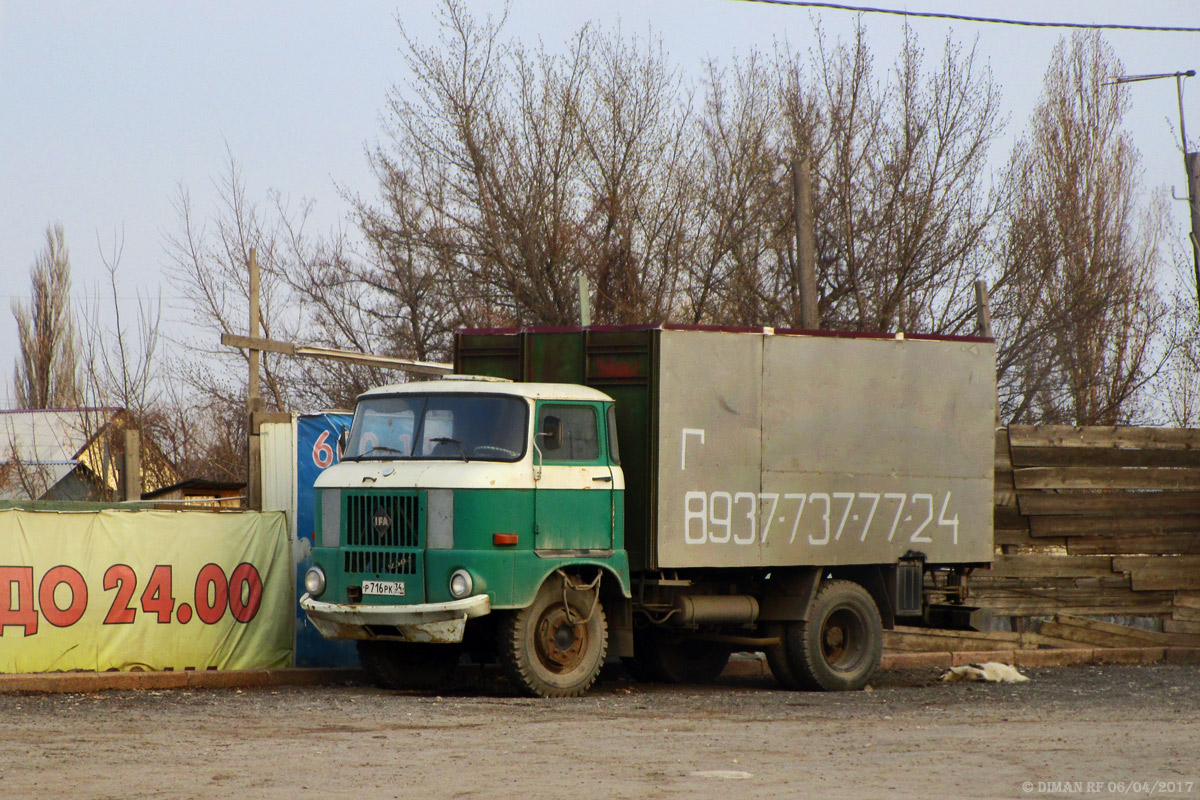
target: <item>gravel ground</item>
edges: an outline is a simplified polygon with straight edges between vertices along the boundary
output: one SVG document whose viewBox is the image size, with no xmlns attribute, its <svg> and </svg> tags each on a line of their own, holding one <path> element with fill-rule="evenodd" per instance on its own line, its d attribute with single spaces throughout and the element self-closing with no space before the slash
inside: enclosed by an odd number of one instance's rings
<svg viewBox="0 0 1200 800">
<path fill-rule="evenodd" d="M 672 687 L 607 678 L 585 698 L 551 701 L 522 699 L 494 680 L 450 694 L 391 693 L 364 686 L 0 696 L 0 798 L 392 798 L 657 798 L 1101 797 L 1114 796 L 1200 797 L 1200 667 L 1163 665 L 1031 669 L 1029 684 L 940 684 L 936 670 L 882 673 L 868 692 L 829 694 L 784 692 L 765 679 L 725 679 L 717 685 Z"/>
</svg>

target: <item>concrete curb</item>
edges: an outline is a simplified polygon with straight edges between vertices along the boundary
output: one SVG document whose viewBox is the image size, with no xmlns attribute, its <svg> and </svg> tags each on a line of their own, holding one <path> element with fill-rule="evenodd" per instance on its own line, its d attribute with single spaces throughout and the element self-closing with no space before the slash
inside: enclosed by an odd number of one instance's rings
<svg viewBox="0 0 1200 800">
<path fill-rule="evenodd" d="M 366 681 L 360 669 L 284 668 L 252 670 L 64 672 L 60 673 L 0 674 L 0 693 L 85 693 L 117 689 L 134 690 L 179 689 L 219 689 L 270 686 L 313 686 Z"/>
</svg>

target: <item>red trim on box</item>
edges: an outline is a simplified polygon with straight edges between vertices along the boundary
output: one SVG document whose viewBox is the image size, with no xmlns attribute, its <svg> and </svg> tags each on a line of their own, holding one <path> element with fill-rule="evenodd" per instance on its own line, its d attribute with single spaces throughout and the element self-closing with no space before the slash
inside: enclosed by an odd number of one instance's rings
<svg viewBox="0 0 1200 800">
<path fill-rule="evenodd" d="M 694 325 L 671 323 L 626 325 L 599 325 L 586 328 L 580 327 L 531 326 L 508 328 L 467 328 L 456 330 L 455 335 L 514 335 L 522 333 L 575 333 L 591 331 L 598 332 L 630 332 L 656 330 L 746 333 L 764 333 L 765 327 L 755 327 L 712 325 Z M 774 328 L 775 335 L 797 335 L 832 338 L 896 340 L 898 334 L 883 332 Z M 996 339 L 987 337 L 913 333 L 904 335 L 904 339 L 923 341 L 938 341 L 976 343 L 994 343 Z"/>
</svg>

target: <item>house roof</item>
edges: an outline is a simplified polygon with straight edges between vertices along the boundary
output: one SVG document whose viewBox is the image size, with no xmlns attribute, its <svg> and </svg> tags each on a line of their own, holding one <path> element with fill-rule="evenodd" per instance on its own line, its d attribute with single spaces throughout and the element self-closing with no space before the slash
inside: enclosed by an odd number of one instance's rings
<svg viewBox="0 0 1200 800">
<path fill-rule="evenodd" d="M 129 422 L 124 409 L 109 407 L 92 408 L 0 411 L 0 499 L 26 499 L 31 491 L 30 485 L 47 491 L 68 475 L 77 470 L 90 481 L 113 492 L 118 491 L 119 459 L 124 443 L 112 435 L 121 431 Z M 179 481 L 179 473 L 152 441 L 142 440 L 142 480 L 145 488 L 152 490 L 163 484 Z"/>
<path fill-rule="evenodd" d="M 0 461 L 12 460 L 14 455 L 26 464 L 46 465 L 79 460 L 93 439 L 120 411 L 115 408 L 86 408 L 82 409 L 61 409 L 0 411 Z"/>
<path fill-rule="evenodd" d="M 147 500 L 155 499 L 176 491 L 218 492 L 225 491 L 240 491 L 246 488 L 245 482 L 214 481 L 197 478 L 191 478 L 171 485 L 162 487 L 153 491 L 149 491 L 142 494 L 142 499 Z"/>
</svg>

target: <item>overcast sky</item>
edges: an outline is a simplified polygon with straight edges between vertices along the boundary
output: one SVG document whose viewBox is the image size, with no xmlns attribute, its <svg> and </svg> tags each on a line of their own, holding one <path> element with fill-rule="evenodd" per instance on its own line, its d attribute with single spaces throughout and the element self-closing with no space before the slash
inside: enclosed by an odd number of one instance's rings
<svg viewBox="0 0 1200 800">
<path fill-rule="evenodd" d="M 396 17 L 421 40 L 434 37 L 433 2 L 302 2 L 298 0 L 80 3 L 49 0 L 0 0 L 0 328 L 0 402 L 9 407 L 16 334 L 8 303 L 28 294 L 29 271 L 49 223 L 63 223 L 71 255 L 77 311 L 90 304 L 106 278 L 99 250 L 124 233 L 121 302 L 132 305 L 137 290 L 160 291 L 172 326 L 185 318 L 177 293 L 164 277 L 164 236 L 177 230 L 172 198 L 185 185 L 200 215 L 207 215 L 214 199 L 213 179 L 221 172 L 228 149 L 241 164 L 250 197 L 263 198 L 268 190 L 314 201 L 318 229 L 336 226 L 347 212 L 336 186 L 369 196 L 374 189 L 363 152 L 379 135 L 379 117 L 388 87 L 405 81 Z M 723 60 L 785 37 L 798 49 L 809 48 L 814 18 L 834 37 L 849 34 L 859 14 L 721 0 L 626 0 L 586 3 L 557 0 L 513 0 L 507 32 L 558 50 L 571 34 L 588 21 L 661 36 L 669 55 L 693 76 L 707 57 Z M 976 46 L 1002 87 L 1010 137 L 1021 134 L 1035 102 L 1053 46 L 1067 31 L 907 18 L 927 50 L 937 53 L 947 33 Z M 896 0 L 879 6 L 1036 20 L 1200 26 L 1196 0 L 1061 0 L 1053 3 L 1018 0 Z M 1175 82 L 1167 80 L 1134 85 L 1129 127 L 1145 160 L 1147 185 L 1183 192 Z M 1106 32 L 1129 74 L 1200 69 L 1200 34 Z M 868 13 L 863 18 L 877 63 L 889 65 L 897 52 L 905 19 Z M 1200 130 L 1200 79 L 1186 82 L 1185 109 L 1195 139 Z M 1174 203 L 1175 234 L 1183 236 L 1187 209 Z M 502 9 L 500 2 L 471 0 L 478 14 Z M 992 156 L 997 164 L 1007 155 L 1008 140 Z"/>
</svg>

